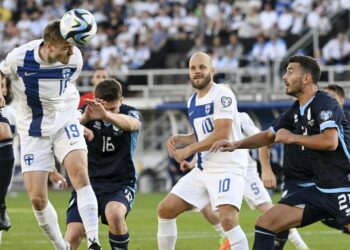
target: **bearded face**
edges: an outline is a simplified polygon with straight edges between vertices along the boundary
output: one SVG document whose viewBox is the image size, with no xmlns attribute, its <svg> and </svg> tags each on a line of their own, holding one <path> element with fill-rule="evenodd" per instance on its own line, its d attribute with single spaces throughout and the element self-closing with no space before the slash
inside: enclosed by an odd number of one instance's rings
<svg viewBox="0 0 350 250">
<path fill-rule="evenodd" d="M 205 73 L 198 73 L 200 74 L 195 74 L 195 75 L 191 77 L 191 83 L 193 87 L 194 88 L 200 90 L 204 88 L 211 82 L 212 78 L 212 77 L 211 73 L 203 74 Z"/>
</svg>

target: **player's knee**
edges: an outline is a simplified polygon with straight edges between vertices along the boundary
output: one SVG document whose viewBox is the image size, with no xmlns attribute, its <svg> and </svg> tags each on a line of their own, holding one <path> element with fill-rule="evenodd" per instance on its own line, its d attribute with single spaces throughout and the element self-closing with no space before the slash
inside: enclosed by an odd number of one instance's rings
<svg viewBox="0 0 350 250">
<path fill-rule="evenodd" d="M 112 227 L 117 229 L 121 224 L 125 223 L 125 216 L 124 214 L 119 212 L 116 212 L 110 215 L 109 216 L 108 220 L 108 224 L 112 226 Z"/>
<path fill-rule="evenodd" d="M 269 221 L 267 220 L 265 215 L 263 215 L 265 214 L 261 215 L 256 219 L 255 226 L 258 226 L 263 228 L 267 228 L 269 226 L 268 223 Z"/>
<path fill-rule="evenodd" d="M 68 234 L 66 234 L 65 239 L 66 240 L 70 243 L 72 250 L 78 249 L 79 246 L 84 237 L 84 233 L 83 233 L 78 230 L 73 233 L 71 232 Z"/>
<path fill-rule="evenodd" d="M 89 179 L 86 170 L 83 168 L 79 168 L 74 171 L 70 172 L 70 173 L 69 177 L 71 181 L 74 188 L 77 189 L 81 188 L 85 186 L 89 185 Z"/>
<path fill-rule="evenodd" d="M 230 230 L 231 229 L 239 224 L 238 220 L 235 219 L 234 216 L 232 216 L 228 214 L 223 214 L 225 215 L 220 215 L 220 221 L 222 225 L 222 226 L 225 230 L 226 231 Z"/>
<path fill-rule="evenodd" d="M 167 219 L 172 219 L 174 218 L 172 214 L 172 210 L 170 206 L 168 205 L 166 201 L 162 201 L 158 206 L 158 215 L 160 218 Z"/>
<path fill-rule="evenodd" d="M 31 202 L 33 207 L 36 211 L 40 211 L 46 208 L 47 204 L 47 202 L 48 202 L 46 198 L 42 196 L 36 196 L 31 198 Z"/>
</svg>

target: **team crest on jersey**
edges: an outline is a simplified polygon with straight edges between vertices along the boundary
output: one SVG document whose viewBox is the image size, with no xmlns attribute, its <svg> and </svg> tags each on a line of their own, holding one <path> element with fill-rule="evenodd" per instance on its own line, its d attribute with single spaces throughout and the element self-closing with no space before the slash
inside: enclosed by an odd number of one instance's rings
<svg viewBox="0 0 350 250">
<path fill-rule="evenodd" d="M 205 113 L 208 115 L 210 113 L 211 109 L 211 105 L 209 104 L 208 103 L 205 107 Z"/>
<path fill-rule="evenodd" d="M 72 70 L 69 68 L 64 68 L 62 71 L 62 75 L 64 79 L 66 79 L 70 78 L 71 74 L 72 74 Z"/>
<path fill-rule="evenodd" d="M 332 117 L 333 113 L 331 110 L 326 110 L 328 111 L 321 111 L 320 116 L 319 114 L 321 120 L 325 121 Z"/>
<path fill-rule="evenodd" d="M 99 130 L 101 130 L 101 125 L 102 125 L 100 121 L 95 121 L 93 127 Z"/>
<path fill-rule="evenodd" d="M 34 159 L 34 154 L 25 154 L 23 157 L 25 163 L 29 166 L 33 163 Z"/>
<path fill-rule="evenodd" d="M 231 105 L 232 103 L 232 99 L 233 98 L 224 96 L 222 97 L 221 98 L 221 102 L 223 106 L 223 107 L 227 107 Z"/>
</svg>

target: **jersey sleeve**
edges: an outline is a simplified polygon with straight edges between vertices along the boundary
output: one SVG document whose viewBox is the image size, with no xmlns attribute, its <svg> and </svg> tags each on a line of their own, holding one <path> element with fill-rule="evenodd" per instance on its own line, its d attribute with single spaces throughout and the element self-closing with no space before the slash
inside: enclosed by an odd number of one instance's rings
<svg viewBox="0 0 350 250">
<path fill-rule="evenodd" d="M 251 136 L 260 132 L 260 129 L 256 126 L 251 118 L 247 113 L 241 112 L 240 111 L 239 115 L 241 123 L 242 131 L 245 136 Z"/>
<path fill-rule="evenodd" d="M 71 78 L 71 82 L 73 82 L 73 83 L 77 80 L 81 73 L 83 65 L 83 58 L 80 50 L 76 47 L 74 47 L 73 55 L 71 56 L 75 57 L 73 59 L 77 66 L 77 70 L 74 73 Z"/>
<path fill-rule="evenodd" d="M 316 105 L 314 105 L 313 111 L 316 119 L 320 127 L 320 132 L 321 132 L 328 128 L 335 128 L 339 127 L 344 117 L 344 112 L 335 99 L 327 95 L 322 95 L 317 101 Z"/>
<path fill-rule="evenodd" d="M 130 116 L 137 119 L 137 120 L 142 121 L 142 117 L 140 112 L 133 107 L 125 105 L 123 105 L 121 110 L 121 114 L 122 113 L 126 115 Z"/>
<path fill-rule="evenodd" d="M 294 126 L 293 125 L 294 121 L 299 118 L 298 117 L 297 114 L 293 114 L 293 106 L 296 106 L 294 105 L 288 109 L 284 112 L 271 123 L 270 130 L 275 134 L 278 130 L 283 128 L 288 130 L 291 131 L 292 131 Z"/>
<path fill-rule="evenodd" d="M 214 120 L 219 119 L 229 119 L 233 120 L 235 112 L 237 112 L 237 101 L 235 97 L 235 96 L 231 90 L 224 88 L 222 88 L 219 92 L 214 100 L 214 113 L 213 118 Z"/>
<path fill-rule="evenodd" d="M 7 54 L 6 58 L 0 63 L 0 70 L 4 75 L 9 76 L 14 75 L 16 72 L 17 65 L 16 64 L 16 59 L 18 58 L 17 53 L 16 53 L 18 49 L 14 49 L 14 50 Z"/>
</svg>

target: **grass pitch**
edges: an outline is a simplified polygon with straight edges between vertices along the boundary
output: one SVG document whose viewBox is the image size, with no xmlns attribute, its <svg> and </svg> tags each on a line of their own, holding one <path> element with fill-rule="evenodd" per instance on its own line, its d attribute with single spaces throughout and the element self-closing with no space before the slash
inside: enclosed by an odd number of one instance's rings
<svg viewBox="0 0 350 250">
<path fill-rule="evenodd" d="M 12 224 L 12 228 L 7 232 L 3 233 L 0 249 L 23 250 L 48 250 L 53 248 L 50 242 L 42 233 L 35 220 L 28 197 L 25 193 L 19 193 L 15 196 L 10 195 L 7 199 L 8 210 Z M 133 209 L 129 215 L 127 221 L 131 238 L 129 246 L 130 250 L 157 250 L 157 220 L 156 207 L 166 194 L 162 193 L 144 194 L 137 193 L 136 200 Z M 176 250 L 214 250 L 218 249 L 218 242 L 219 238 L 213 229 L 204 219 L 200 213 L 192 212 L 186 212 L 177 219 L 178 235 Z M 319 223 L 307 227 L 299 230 L 304 239 L 312 250 L 350 250 L 350 236 L 329 228 Z M 66 209 L 70 195 L 68 191 L 62 192 L 50 191 L 50 199 L 58 214 L 62 231 L 65 232 L 65 215 Z M 244 204 L 242 208 L 240 219 L 242 227 L 248 237 L 250 248 L 252 247 L 254 232 L 254 222 L 259 213 L 251 210 Z M 107 240 L 108 228 L 104 225 L 100 225 L 100 239 L 103 249 L 111 249 Z M 284 249 L 295 249 L 289 242 Z M 87 249 L 85 240 L 79 249 Z M 278 201 L 279 193 L 272 198 Z"/>
</svg>

